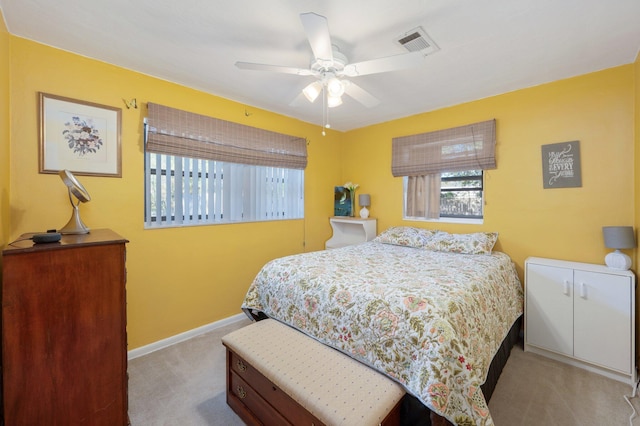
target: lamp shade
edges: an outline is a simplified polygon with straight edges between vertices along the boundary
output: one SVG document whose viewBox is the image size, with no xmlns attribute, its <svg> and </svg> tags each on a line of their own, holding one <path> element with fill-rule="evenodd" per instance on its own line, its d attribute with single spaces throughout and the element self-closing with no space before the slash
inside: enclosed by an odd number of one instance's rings
<svg viewBox="0 0 640 426">
<path fill-rule="evenodd" d="M 367 208 L 370 204 L 370 195 L 368 194 L 360 194 L 359 197 L 359 203 L 362 208 L 361 207 L 360 213 L 360 217 L 366 220 L 369 216 L 369 212 Z"/>
<path fill-rule="evenodd" d="M 606 226 L 602 228 L 605 245 L 607 248 L 620 249 L 628 249 L 635 248 L 636 246 L 634 231 L 632 226 Z"/>
<path fill-rule="evenodd" d="M 329 79 L 327 83 L 327 87 L 328 95 L 332 97 L 340 97 L 344 94 L 345 90 L 344 86 L 341 80 L 337 78 L 333 78 Z"/>
<path fill-rule="evenodd" d="M 341 97 L 333 96 L 327 96 L 327 107 L 332 108 L 339 106 L 342 104 L 342 100 Z"/>
<path fill-rule="evenodd" d="M 317 98 L 320 94 L 322 90 L 322 85 L 319 81 L 315 81 L 307 86 L 303 89 L 303 93 L 308 100 L 313 103 Z"/>
</svg>

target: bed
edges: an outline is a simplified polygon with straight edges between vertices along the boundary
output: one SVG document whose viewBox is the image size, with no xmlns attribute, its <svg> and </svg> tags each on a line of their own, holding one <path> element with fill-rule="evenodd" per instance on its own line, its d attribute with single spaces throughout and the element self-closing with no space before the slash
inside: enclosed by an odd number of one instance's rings
<svg viewBox="0 0 640 426">
<path fill-rule="evenodd" d="M 251 318 L 270 317 L 290 325 L 303 333 L 360 361 L 402 384 L 414 402 L 409 401 L 407 423 L 428 424 L 429 411 L 457 425 L 493 425 L 485 393 L 491 393 L 519 330 L 519 321 L 523 311 L 523 292 L 513 263 L 508 255 L 493 250 L 498 233 L 450 234 L 446 232 L 409 227 L 391 227 L 372 241 L 342 248 L 288 256 L 268 262 L 256 276 L 243 301 L 242 308 Z"/>
</svg>

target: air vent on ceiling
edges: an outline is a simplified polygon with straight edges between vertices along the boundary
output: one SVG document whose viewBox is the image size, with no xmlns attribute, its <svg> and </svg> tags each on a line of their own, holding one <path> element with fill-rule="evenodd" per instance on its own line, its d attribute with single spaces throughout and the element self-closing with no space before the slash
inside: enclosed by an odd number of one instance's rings
<svg viewBox="0 0 640 426">
<path fill-rule="evenodd" d="M 439 50 L 439 47 L 427 35 L 425 31 L 420 26 L 396 38 L 396 42 L 405 47 L 409 52 L 422 51 L 426 54 L 430 54 Z"/>
</svg>

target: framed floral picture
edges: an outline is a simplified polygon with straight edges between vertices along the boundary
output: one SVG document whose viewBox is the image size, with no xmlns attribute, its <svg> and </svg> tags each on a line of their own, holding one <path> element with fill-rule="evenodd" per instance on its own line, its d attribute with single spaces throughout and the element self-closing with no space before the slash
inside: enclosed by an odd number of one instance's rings
<svg viewBox="0 0 640 426">
<path fill-rule="evenodd" d="M 39 154 L 39 173 L 57 173 L 61 170 L 68 170 L 78 175 L 87 175 L 113 177 L 121 177 L 121 109 L 39 92 L 40 111 Z"/>
</svg>

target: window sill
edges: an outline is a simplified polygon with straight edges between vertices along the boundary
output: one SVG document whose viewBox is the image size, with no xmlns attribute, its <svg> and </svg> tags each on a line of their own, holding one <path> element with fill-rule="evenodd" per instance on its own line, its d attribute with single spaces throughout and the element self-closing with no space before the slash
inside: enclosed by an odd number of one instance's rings
<svg viewBox="0 0 640 426">
<path fill-rule="evenodd" d="M 475 225 L 479 225 L 483 224 L 483 219 L 467 218 L 451 218 L 429 219 L 413 217 L 403 217 L 403 220 L 410 221 L 422 222 L 443 223 L 466 224 Z"/>
</svg>

